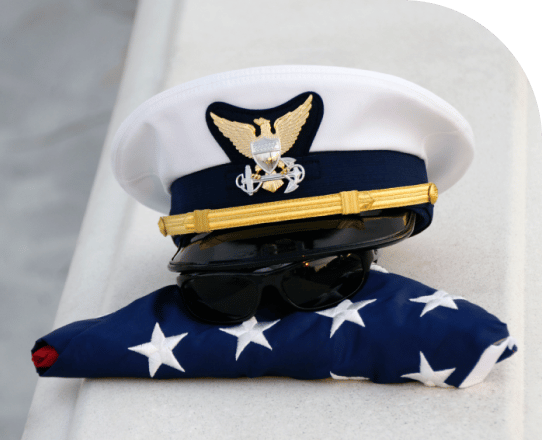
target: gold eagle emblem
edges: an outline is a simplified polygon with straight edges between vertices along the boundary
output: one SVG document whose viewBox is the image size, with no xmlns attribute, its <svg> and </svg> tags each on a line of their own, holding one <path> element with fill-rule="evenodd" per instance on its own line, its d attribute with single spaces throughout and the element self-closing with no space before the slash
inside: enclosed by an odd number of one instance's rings
<svg viewBox="0 0 542 440">
<path fill-rule="evenodd" d="M 312 95 L 309 95 L 306 101 L 296 109 L 282 116 L 275 121 L 274 125 L 275 135 L 271 131 L 271 125 L 269 120 L 262 118 L 255 119 L 254 123 L 260 127 L 261 133 L 257 138 L 255 127 L 251 124 L 242 123 L 228 120 L 220 117 L 211 112 L 210 115 L 215 124 L 223 135 L 231 141 L 240 153 L 249 158 L 253 158 L 251 147 L 251 143 L 263 137 L 280 139 L 281 145 L 281 154 L 285 153 L 292 147 L 308 117 L 312 104 Z"/>
<path fill-rule="evenodd" d="M 282 180 L 286 178 L 289 182 L 286 192 L 290 192 L 298 188 L 298 184 L 304 177 L 304 170 L 302 166 L 294 163 L 296 159 L 280 157 L 292 147 L 297 139 L 302 128 L 308 118 L 312 103 L 312 93 L 300 106 L 275 120 L 274 125 L 274 134 L 271 130 L 271 121 L 263 118 L 254 119 L 254 123 L 260 127 L 260 135 L 256 137 L 256 128 L 252 124 L 230 121 L 211 112 L 210 115 L 214 123 L 222 134 L 231 141 L 237 150 L 246 157 L 254 159 L 257 164 L 255 175 L 249 168 L 245 170 L 245 176 L 239 175 L 236 183 L 239 188 L 251 195 L 258 190 L 260 186 L 269 191 L 274 192 L 283 185 Z M 275 170 L 278 165 L 281 169 L 278 175 Z"/>
</svg>

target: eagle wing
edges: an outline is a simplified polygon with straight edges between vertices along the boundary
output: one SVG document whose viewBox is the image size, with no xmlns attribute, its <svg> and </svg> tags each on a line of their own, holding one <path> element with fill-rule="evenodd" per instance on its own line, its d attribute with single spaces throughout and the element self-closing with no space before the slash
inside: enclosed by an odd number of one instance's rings
<svg viewBox="0 0 542 440">
<path fill-rule="evenodd" d="M 286 153 L 293 145 L 297 139 L 299 134 L 309 115 L 309 112 L 312 106 L 312 93 L 304 103 L 294 110 L 277 119 L 274 124 L 275 133 L 279 136 L 281 144 L 281 154 Z"/>
<path fill-rule="evenodd" d="M 211 112 L 210 115 L 215 124 L 223 135 L 231 141 L 239 152 L 248 158 L 252 158 L 251 148 L 250 143 L 256 139 L 256 131 L 254 126 L 250 124 L 242 123 L 228 120 L 220 117 Z"/>
</svg>

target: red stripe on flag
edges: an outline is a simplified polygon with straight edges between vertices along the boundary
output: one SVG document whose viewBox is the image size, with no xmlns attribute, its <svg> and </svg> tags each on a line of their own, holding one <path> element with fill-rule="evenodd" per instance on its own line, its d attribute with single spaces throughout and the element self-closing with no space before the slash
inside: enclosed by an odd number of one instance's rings
<svg viewBox="0 0 542 440">
<path fill-rule="evenodd" d="M 44 346 L 36 351 L 32 356 L 32 360 L 36 368 L 46 368 L 50 367 L 55 363 L 59 356 L 56 350 L 51 346 Z"/>
</svg>

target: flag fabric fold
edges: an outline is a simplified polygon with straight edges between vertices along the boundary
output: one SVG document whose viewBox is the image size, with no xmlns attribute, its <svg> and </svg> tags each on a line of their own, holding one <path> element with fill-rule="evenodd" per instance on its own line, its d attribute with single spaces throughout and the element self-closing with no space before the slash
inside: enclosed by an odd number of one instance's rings
<svg viewBox="0 0 542 440">
<path fill-rule="evenodd" d="M 235 377 L 284 376 L 299 379 L 365 379 L 378 383 L 400 383 L 415 380 L 430 386 L 466 387 L 482 382 L 496 363 L 512 355 L 517 349 L 514 339 L 508 333 L 507 326 L 485 310 L 458 296 L 426 286 L 416 281 L 373 268 L 364 287 L 353 297 L 332 308 L 316 312 L 293 312 L 281 317 L 267 310 L 259 311 L 255 317 L 241 324 L 229 325 L 213 325 L 195 321 L 185 308 L 177 285 L 164 287 L 107 316 L 76 322 L 62 327 L 39 339 L 32 350 L 34 364 L 39 375 L 45 377 L 135 377 L 160 379 L 206 377 Z"/>
</svg>

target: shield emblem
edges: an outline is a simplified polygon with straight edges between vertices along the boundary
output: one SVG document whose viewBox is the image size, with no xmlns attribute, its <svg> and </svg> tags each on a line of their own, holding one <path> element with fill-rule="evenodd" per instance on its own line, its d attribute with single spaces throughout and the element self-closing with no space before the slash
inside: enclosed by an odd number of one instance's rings
<svg viewBox="0 0 542 440">
<path fill-rule="evenodd" d="M 250 142 L 252 155 L 256 163 L 267 173 L 271 173 L 277 166 L 281 157 L 281 144 L 279 138 L 262 137 L 256 141 Z"/>
</svg>

